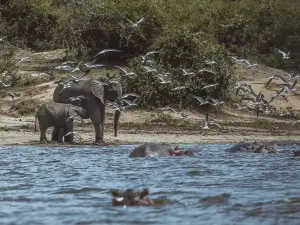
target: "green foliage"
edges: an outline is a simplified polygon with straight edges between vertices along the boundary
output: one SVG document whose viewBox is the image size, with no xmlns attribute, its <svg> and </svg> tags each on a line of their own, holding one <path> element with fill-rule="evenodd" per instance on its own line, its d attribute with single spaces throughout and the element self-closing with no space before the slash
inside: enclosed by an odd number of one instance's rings
<svg viewBox="0 0 300 225">
<path fill-rule="evenodd" d="M 15 54 L 13 49 L 9 49 L 9 51 L 2 54 L 0 58 L 0 80 L 4 82 L 4 83 L 8 85 L 15 86 L 18 80 L 20 80 L 20 75 L 19 77 L 18 72 L 19 68 L 17 62 L 18 62 L 15 58 Z M 1 84 L 0 89 L 4 88 L 3 87 Z"/>
</svg>

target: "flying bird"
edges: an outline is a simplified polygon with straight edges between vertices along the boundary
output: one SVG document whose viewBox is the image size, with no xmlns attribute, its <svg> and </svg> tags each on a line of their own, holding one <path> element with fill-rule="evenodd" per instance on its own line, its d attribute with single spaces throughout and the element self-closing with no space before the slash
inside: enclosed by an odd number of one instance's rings
<svg viewBox="0 0 300 225">
<path fill-rule="evenodd" d="M 284 51 L 277 50 L 278 52 L 282 54 L 282 59 L 289 59 L 290 54 L 290 50 L 288 53 L 282 52 Z"/>
<path fill-rule="evenodd" d="M 131 27 L 135 28 L 138 27 L 139 24 L 144 21 L 145 18 L 143 16 L 141 19 L 134 23 L 134 22 L 127 18 L 127 20 L 130 24 L 131 22 Z"/>
<path fill-rule="evenodd" d="M 95 55 L 95 57 L 96 57 L 103 54 L 110 52 L 116 52 L 120 53 L 123 51 L 116 49 L 104 49 L 102 50 Z"/>
<path fill-rule="evenodd" d="M 213 84 L 209 84 L 205 86 L 202 88 L 201 89 L 201 90 L 213 87 L 220 85 L 217 83 Z"/>
<path fill-rule="evenodd" d="M 274 75 L 274 76 L 269 77 L 267 82 L 265 86 L 267 87 L 273 79 L 275 79 L 283 81 L 284 83 L 288 83 L 287 82 L 284 77 L 278 75 Z"/>
<path fill-rule="evenodd" d="M 195 75 L 195 72 L 189 71 L 191 70 L 187 71 L 186 69 L 181 68 L 179 69 L 183 72 L 182 75 L 185 76 L 191 76 Z"/>
<path fill-rule="evenodd" d="M 123 72 L 124 73 L 123 76 L 131 76 L 136 74 L 134 72 L 130 72 L 126 70 L 119 66 L 114 66 Z"/>
<path fill-rule="evenodd" d="M 6 84 L 1 80 L 0 79 L 0 83 L 3 87 L 7 88 L 11 86 L 10 84 Z"/>
</svg>

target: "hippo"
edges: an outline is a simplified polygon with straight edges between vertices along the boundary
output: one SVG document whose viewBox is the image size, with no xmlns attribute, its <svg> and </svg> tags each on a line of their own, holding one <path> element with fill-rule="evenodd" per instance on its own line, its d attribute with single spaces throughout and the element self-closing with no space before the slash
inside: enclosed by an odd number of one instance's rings
<svg viewBox="0 0 300 225">
<path fill-rule="evenodd" d="M 146 188 L 141 192 L 139 191 L 135 191 L 131 189 L 128 189 L 122 192 L 122 191 L 117 190 L 113 190 L 112 193 L 113 200 L 112 201 L 112 205 L 117 206 L 138 206 L 136 205 L 143 206 L 151 206 L 155 205 L 154 201 L 149 197 L 149 192 L 147 188 Z"/>
<path fill-rule="evenodd" d="M 261 145 L 256 142 L 250 143 L 244 142 L 240 142 L 225 150 L 227 152 L 245 152 L 262 153 L 277 153 L 278 151 L 272 146 L 267 144 L 263 145 L 263 144 Z"/>
<path fill-rule="evenodd" d="M 180 156 L 193 155 L 193 152 L 189 150 L 185 150 L 181 149 L 177 146 L 174 147 L 173 145 L 169 144 L 146 143 L 145 143 L 137 147 L 130 153 L 129 157 L 157 157 L 176 156 Z"/>
</svg>

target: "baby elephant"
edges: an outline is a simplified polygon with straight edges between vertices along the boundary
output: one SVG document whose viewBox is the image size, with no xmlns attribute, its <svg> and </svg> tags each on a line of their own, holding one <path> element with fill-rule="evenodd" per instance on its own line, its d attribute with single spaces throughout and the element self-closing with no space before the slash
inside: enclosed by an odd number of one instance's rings
<svg viewBox="0 0 300 225">
<path fill-rule="evenodd" d="M 46 138 L 46 130 L 50 127 L 59 127 L 60 131 L 59 135 L 58 142 L 62 142 L 63 138 L 67 131 L 71 130 L 73 126 L 73 119 L 79 120 L 83 122 L 82 118 L 83 119 L 88 119 L 89 117 L 86 110 L 83 108 L 69 104 L 51 102 L 47 102 L 42 104 L 36 113 L 35 122 L 35 132 L 36 130 L 36 118 L 39 122 L 40 132 L 40 142 L 48 141 Z"/>
</svg>

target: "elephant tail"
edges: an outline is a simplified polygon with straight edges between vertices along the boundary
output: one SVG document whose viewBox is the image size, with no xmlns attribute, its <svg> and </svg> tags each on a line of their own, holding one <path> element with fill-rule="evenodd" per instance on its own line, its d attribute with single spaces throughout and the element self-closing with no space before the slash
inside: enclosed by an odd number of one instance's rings
<svg viewBox="0 0 300 225">
<path fill-rule="evenodd" d="M 37 115 L 35 115 L 35 125 L 34 132 L 36 132 L 36 125 L 37 119 Z"/>
</svg>

